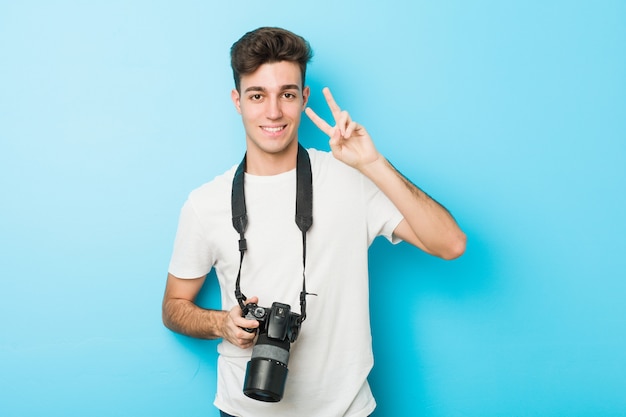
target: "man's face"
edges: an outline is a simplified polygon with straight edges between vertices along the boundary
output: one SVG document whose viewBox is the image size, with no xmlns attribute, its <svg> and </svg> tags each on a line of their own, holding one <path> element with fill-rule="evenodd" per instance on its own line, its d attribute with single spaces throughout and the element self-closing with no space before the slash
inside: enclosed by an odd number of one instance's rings
<svg viewBox="0 0 626 417">
<path fill-rule="evenodd" d="M 300 69 L 297 63 L 285 61 L 274 63 L 262 64 L 254 73 L 242 76 L 240 82 L 240 92 L 235 89 L 231 95 L 238 112 L 241 114 L 246 134 L 247 148 L 249 155 L 270 154 L 278 156 L 297 146 L 298 129 L 302 113 L 307 103 L 309 95 L 309 87 L 303 88 Z"/>
</svg>

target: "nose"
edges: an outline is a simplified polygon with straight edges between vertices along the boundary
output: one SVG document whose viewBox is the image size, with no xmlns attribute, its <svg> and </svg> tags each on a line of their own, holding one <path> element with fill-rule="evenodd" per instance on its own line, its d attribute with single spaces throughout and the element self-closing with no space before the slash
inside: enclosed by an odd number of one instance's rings
<svg viewBox="0 0 626 417">
<path fill-rule="evenodd" d="M 267 118 L 271 120 L 276 120 L 282 118 L 282 112 L 280 100 L 276 97 L 273 97 L 267 100 L 267 105 L 266 114 Z"/>
</svg>

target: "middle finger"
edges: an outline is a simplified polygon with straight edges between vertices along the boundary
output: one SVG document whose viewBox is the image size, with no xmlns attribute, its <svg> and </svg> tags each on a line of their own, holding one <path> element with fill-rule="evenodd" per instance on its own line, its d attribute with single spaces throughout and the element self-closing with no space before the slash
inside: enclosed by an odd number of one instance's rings
<svg viewBox="0 0 626 417">
<path fill-rule="evenodd" d="M 325 87 L 323 90 L 323 93 L 325 97 L 327 103 L 336 122 L 340 121 L 338 119 L 341 113 L 341 109 L 336 102 L 329 88 Z"/>
</svg>

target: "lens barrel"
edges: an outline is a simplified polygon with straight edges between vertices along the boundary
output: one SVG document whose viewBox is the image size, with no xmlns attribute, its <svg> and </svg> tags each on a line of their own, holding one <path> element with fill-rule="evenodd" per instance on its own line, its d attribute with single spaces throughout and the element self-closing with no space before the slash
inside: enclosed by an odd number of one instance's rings
<svg viewBox="0 0 626 417">
<path fill-rule="evenodd" d="M 244 384 L 244 394 L 249 397 L 260 401 L 269 402 L 277 402 L 281 400 L 283 396 L 288 371 L 287 364 L 288 364 L 290 344 L 288 340 L 278 340 L 269 338 L 266 334 L 260 334 L 253 350 L 251 360 L 248 362 Z"/>
</svg>

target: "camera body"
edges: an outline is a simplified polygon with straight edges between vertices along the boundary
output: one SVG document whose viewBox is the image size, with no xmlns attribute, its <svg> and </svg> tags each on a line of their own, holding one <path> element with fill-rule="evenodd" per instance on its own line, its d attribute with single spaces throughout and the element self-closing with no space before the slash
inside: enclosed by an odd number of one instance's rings
<svg viewBox="0 0 626 417">
<path fill-rule="evenodd" d="M 256 320 L 260 323 L 258 330 L 260 334 L 266 333 L 269 338 L 280 340 L 287 340 L 291 343 L 295 342 L 299 333 L 300 325 L 299 321 L 300 315 L 292 312 L 290 305 L 276 302 L 274 302 L 271 308 L 261 307 L 254 303 L 246 304 L 246 312 L 243 317 L 250 320 Z M 244 329 L 253 333 L 256 329 Z"/>
<path fill-rule="evenodd" d="M 258 337 L 253 349 L 251 358 L 247 366 L 244 384 L 244 394 L 253 399 L 266 402 L 277 402 L 282 399 L 288 370 L 287 366 L 289 358 L 290 343 L 294 343 L 297 338 L 301 324 L 300 315 L 292 312 L 290 306 L 282 303 L 274 302 L 271 308 L 261 307 L 254 303 L 246 305 L 243 313 L 246 319 L 259 321 Z M 256 329 L 244 329 L 253 333 Z"/>
</svg>

